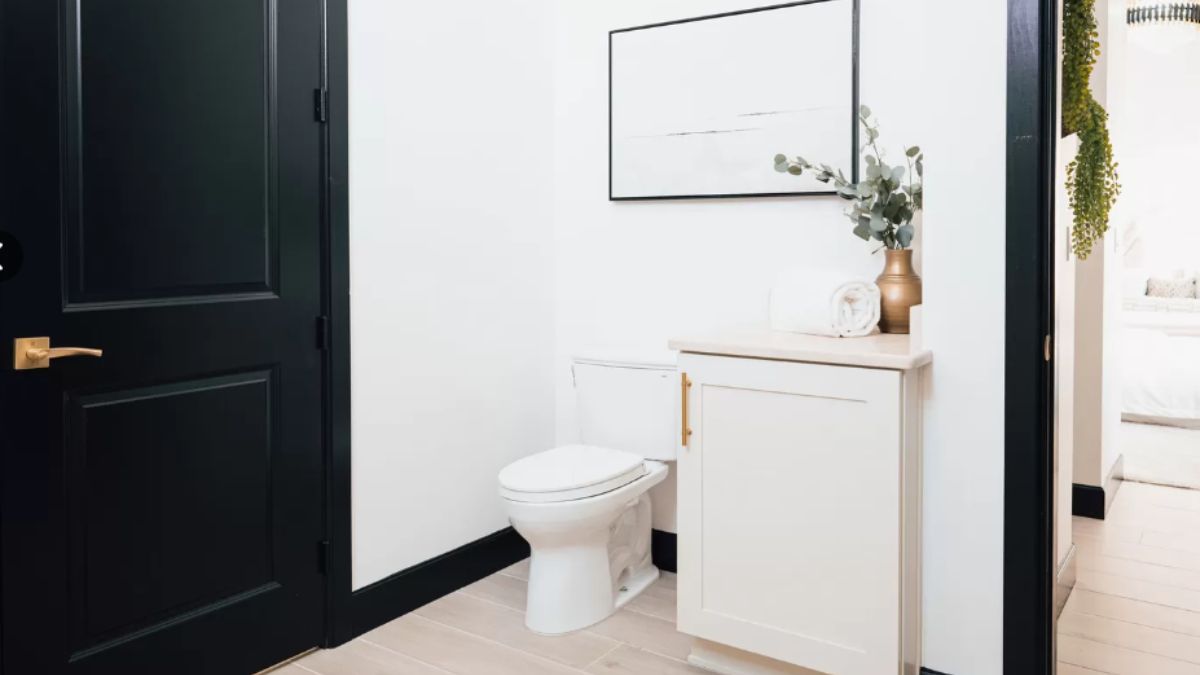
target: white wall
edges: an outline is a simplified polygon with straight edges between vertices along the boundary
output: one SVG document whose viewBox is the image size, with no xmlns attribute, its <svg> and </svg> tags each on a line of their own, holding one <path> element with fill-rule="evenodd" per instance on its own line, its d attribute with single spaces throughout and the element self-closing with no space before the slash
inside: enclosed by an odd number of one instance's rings
<svg viewBox="0 0 1200 675">
<path fill-rule="evenodd" d="M 553 440 L 551 245 L 552 74 L 548 10 L 543 0 L 472 0 L 455 3 L 407 3 L 390 0 L 350 0 L 350 140 L 353 393 L 353 582 L 356 589 L 507 526 L 496 491 L 496 472 L 511 460 L 549 447 Z"/>
<path fill-rule="evenodd" d="M 1075 262 L 1075 299 L 1075 411 L 1074 430 L 1075 452 L 1074 483 L 1103 487 L 1120 457 L 1118 443 L 1121 398 L 1119 358 L 1122 262 L 1117 243 L 1123 229 L 1138 213 L 1136 203 L 1123 194 L 1110 214 L 1110 230 L 1102 242 L 1097 244 L 1087 260 Z M 1130 139 L 1129 106 L 1133 104 L 1129 95 L 1127 26 L 1124 0 L 1097 0 L 1096 9 L 1102 51 L 1092 75 L 1091 83 L 1094 97 L 1108 110 L 1110 133 L 1123 182 L 1128 179 L 1124 166 L 1126 153 L 1135 151 L 1137 144 Z"/>
<path fill-rule="evenodd" d="M 1171 195 L 1191 195 L 1200 176 L 1200 168 L 1193 159 L 1200 153 L 1200 72 L 1194 65 L 1200 61 L 1200 38 L 1171 46 L 1170 50 L 1154 48 L 1159 35 L 1153 29 L 1131 28 L 1125 53 L 1126 71 L 1123 124 L 1114 130 L 1114 148 L 1119 161 L 1123 191 L 1122 202 L 1129 206 L 1136 224 L 1138 243 L 1130 263 L 1136 266 L 1168 271 L 1178 268 L 1200 269 L 1200 234 L 1194 211 L 1189 209 L 1188 199 L 1176 199 Z"/>
<path fill-rule="evenodd" d="M 1001 673 L 1002 633 L 1005 218 L 1005 103 L 1007 20 L 1003 1 L 972 5 L 971 30 L 962 30 L 961 0 L 862 0 L 862 99 L 878 113 L 889 148 L 920 142 L 929 156 L 924 258 L 926 341 L 935 354 L 925 426 L 925 665 L 943 672 L 989 675 Z M 852 235 L 837 200 L 825 198 L 627 203 L 607 202 L 607 30 L 762 5 L 748 0 L 599 0 L 555 4 L 555 376 L 557 396 L 557 435 L 560 443 L 576 438 L 568 364 L 571 353 L 609 348 L 659 350 L 671 335 L 731 324 L 763 323 L 771 278 L 785 267 L 817 263 L 833 264 L 853 275 L 874 278 L 883 263 Z M 673 529 L 669 485 L 656 498 L 656 527 Z M 779 58 L 804 58 L 802 46 Z"/>
<path fill-rule="evenodd" d="M 1006 143 L 1007 19 L 1006 2 L 972 2 L 970 30 L 963 30 L 961 0 L 925 0 L 923 91 L 913 101 L 926 123 L 923 143 L 928 158 L 925 245 L 925 334 L 934 359 L 925 420 L 925 581 L 924 606 L 926 665 L 940 672 L 996 675 L 1002 672 L 1004 469 L 1004 359 L 1006 251 Z"/>
</svg>

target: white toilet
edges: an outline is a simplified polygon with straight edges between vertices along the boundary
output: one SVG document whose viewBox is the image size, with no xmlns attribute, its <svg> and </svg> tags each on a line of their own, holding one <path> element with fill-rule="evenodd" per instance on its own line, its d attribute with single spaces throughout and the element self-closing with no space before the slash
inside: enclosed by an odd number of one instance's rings
<svg viewBox="0 0 1200 675">
<path fill-rule="evenodd" d="M 559 447 L 514 462 L 499 473 L 500 490 L 512 525 L 530 544 L 532 554 L 525 625 L 537 633 L 555 635 L 582 629 L 602 621 L 655 581 L 660 573 L 651 560 L 651 503 L 647 491 L 666 477 L 668 468 L 662 461 L 675 460 L 678 446 L 679 383 L 674 364 L 669 359 L 641 360 L 576 358 L 572 364 L 582 444 Z"/>
</svg>

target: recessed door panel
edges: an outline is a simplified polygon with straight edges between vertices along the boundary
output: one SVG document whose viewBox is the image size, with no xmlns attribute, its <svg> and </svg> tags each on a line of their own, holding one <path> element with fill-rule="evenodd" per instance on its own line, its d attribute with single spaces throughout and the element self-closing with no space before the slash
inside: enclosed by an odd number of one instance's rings
<svg viewBox="0 0 1200 675">
<path fill-rule="evenodd" d="M 71 600 L 77 620 L 73 634 L 75 651 L 132 633 L 228 597 L 272 583 L 271 469 L 274 452 L 273 378 L 270 370 L 252 373 L 69 398 L 66 425 L 72 465 L 68 483 L 76 525 L 70 555 L 73 565 Z"/>
<path fill-rule="evenodd" d="M 267 0 L 78 0 L 69 16 L 66 112 L 68 149 L 67 214 L 68 303 L 76 303 L 271 291 L 276 284 L 275 126 L 275 77 L 274 2 Z"/>
</svg>

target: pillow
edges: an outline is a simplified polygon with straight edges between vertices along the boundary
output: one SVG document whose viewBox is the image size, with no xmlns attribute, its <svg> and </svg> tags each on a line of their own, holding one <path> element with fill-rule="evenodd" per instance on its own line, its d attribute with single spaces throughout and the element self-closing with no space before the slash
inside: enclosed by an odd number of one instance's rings
<svg viewBox="0 0 1200 675">
<path fill-rule="evenodd" d="M 1150 277 L 1147 283 L 1147 296 L 1163 298 L 1197 298 L 1197 285 L 1195 277 L 1178 278 Z"/>
</svg>

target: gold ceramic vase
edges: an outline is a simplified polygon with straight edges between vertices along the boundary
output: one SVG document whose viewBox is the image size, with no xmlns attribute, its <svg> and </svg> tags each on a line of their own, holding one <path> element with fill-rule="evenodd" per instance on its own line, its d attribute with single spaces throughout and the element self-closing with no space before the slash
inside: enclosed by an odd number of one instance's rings
<svg viewBox="0 0 1200 675">
<path fill-rule="evenodd" d="M 913 267 L 913 251 L 887 249 L 884 270 L 876 281 L 881 293 L 881 320 L 879 326 L 882 333 L 906 334 L 910 333 L 910 308 L 922 303 L 922 281 Z"/>
</svg>

